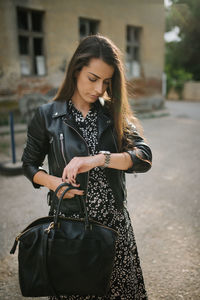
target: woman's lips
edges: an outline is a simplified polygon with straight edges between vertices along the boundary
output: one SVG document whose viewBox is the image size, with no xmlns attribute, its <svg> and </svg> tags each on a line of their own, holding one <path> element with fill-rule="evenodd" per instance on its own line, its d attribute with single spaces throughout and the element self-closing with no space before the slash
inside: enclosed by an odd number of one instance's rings
<svg viewBox="0 0 200 300">
<path fill-rule="evenodd" d="M 97 100 L 99 96 L 93 95 L 91 95 L 92 98 L 96 100 Z"/>
</svg>

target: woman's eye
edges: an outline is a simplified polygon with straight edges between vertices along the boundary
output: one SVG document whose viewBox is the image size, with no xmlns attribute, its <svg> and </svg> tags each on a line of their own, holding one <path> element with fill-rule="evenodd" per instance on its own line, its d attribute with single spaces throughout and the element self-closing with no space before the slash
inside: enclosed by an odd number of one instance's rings
<svg viewBox="0 0 200 300">
<path fill-rule="evenodd" d="M 97 80 L 93 78 L 89 78 L 89 79 L 91 82 L 95 82 Z"/>
<path fill-rule="evenodd" d="M 109 82 L 104 82 L 104 84 L 109 85 Z"/>
</svg>

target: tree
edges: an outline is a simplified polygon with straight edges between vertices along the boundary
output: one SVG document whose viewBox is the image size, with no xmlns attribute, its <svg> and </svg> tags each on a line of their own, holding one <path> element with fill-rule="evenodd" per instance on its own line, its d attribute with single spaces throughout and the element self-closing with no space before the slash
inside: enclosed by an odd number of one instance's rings
<svg viewBox="0 0 200 300">
<path fill-rule="evenodd" d="M 166 67 L 165 69 L 169 79 L 171 79 L 171 86 L 173 86 L 172 82 L 174 78 L 174 84 L 175 88 L 177 81 L 180 90 L 181 84 L 183 85 L 184 81 L 192 78 L 195 80 L 200 80 L 200 0 L 172 0 L 172 5 L 166 9 L 166 31 L 170 31 L 172 29 L 176 26 L 178 26 L 180 30 L 179 37 L 180 35 L 181 40 L 168 43 L 166 43 Z"/>
</svg>

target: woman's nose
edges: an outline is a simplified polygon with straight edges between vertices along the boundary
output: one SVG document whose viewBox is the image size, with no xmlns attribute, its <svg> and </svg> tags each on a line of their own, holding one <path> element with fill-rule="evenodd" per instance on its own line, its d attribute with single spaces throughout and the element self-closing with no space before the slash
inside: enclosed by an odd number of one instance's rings
<svg viewBox="0 0 200 300">
<path fill-rule="evenodd" d="M 103 92 L 103 87 L 104 89 L 103 84 L 104 83 L 98 82 L 95 87 L 95 92 L 99 94 L 100 96 Z"/>
</svg>

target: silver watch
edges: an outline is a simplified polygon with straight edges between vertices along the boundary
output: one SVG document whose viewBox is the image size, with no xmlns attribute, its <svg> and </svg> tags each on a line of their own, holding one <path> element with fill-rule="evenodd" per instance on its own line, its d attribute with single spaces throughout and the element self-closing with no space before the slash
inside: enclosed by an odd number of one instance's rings
<svg viewBox="0 0 200 300">
<path fill-rule="evenodd" d="M 105 156 L 105 161 L 103 166 L 100 167 L 102 168 L 107 168 L 109 166 L 110 160 L 110 155 L 111 155 L 110 151 L 99 151 L 99 154 L 104 154 Z"/>
</svg>

